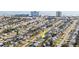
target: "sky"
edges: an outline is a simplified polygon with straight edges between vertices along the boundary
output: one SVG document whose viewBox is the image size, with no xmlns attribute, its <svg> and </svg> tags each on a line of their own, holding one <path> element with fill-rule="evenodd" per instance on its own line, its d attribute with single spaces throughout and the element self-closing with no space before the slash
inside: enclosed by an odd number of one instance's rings
<svg viewBox="0 0 79 59">
<path fill-rule="evenodd" d="M 6 15 L 10 15 L 21 14 L 30 14 L 30 11 L 0 11 L 0 16 Z M 79 11 L 61 11 L 62 13 L 62 15 L 67 16 L 79 16 Z M 55 16 L 56 15 L 56 11 L 39 11 L 39 14 L 44 15 Z"/>
</svg>

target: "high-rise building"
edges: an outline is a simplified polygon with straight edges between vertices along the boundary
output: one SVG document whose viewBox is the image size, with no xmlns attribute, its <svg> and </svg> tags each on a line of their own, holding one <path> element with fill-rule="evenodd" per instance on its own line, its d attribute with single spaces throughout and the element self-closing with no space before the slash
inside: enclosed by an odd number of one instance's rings
<svg viewBox="0 0 79 59">
<path fill-rule="evenodd" d="M 35 11 L 32 11 L 31 14 L 32 17 L 36 17 L 39 16 L 39 12 Z"/>
<path fill-rule="evenodd" d="M 58 11 L 57 10 L 56 15 L 57 17 L 61 17 L 62 16 L 62 12 Z"/>
</svg>

